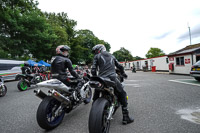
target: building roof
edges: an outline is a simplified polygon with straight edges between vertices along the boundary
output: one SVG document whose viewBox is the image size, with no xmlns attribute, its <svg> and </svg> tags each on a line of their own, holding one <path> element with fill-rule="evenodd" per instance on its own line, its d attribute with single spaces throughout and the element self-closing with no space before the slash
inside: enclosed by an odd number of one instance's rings
<svg viewBox="0 0 200 133">
<path fill-rule="evenodd" d="M 178 55 L 190 53 L 196 52 L 195 51 L 200 49 L 200 43 L 192 45 L 189 45 L 184 48 L 169 54 L 167 55 L 169 56 Z"/>
</svg>

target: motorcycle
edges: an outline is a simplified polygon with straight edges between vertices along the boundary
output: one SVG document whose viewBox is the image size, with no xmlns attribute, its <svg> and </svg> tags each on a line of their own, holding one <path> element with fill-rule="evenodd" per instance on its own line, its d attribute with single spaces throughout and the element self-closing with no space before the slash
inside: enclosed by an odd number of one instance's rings
<svg viewBox="0 0 200 133">
<path fill-rule="evenodd" d="M 0 97 L 1 97 L 5 96 L 7 92 L 7 88 L 5 84 L 4 85 L 4 80 L 2 76 L 0 76 Z"/>
<path fill-rule="evenodd" d="M 96 76 L 98 77 L 91 77 L 89 83 L 90 87 L 95 89 L 95 91 L 99 91 L 100 93 L 100 97 L 94 101 L 94 102 L 90 111 L 89 118 L 88 126 L 89 128 L 89 133 L 108 133 L 109 131 L 110 126 L 110 122 L 117 109 L 120 107 L 120 104 L 116 95 L 114 92 L 114 87 L 116 86 L 115 82 L 114 82 L 109 79 L 104 78 L 100 77 Z M 122 75 L 117 74 L 117 77 L 122 84 L 123 86 L 123 81 Z"/>
<path fill-rule="evenodd" d="M 132 69 L 132 73 L 136 73 L 136 70 L 134 66 Z"/>
<path fill-rule="evenodd" d="M 67 79 L 70 84 L 70 86 L 68 86 L 63 83 L 57 79 L 53 79 L 45 81 L 42 82 L 37 84 L 38 87 L 44 87 L 49 89 L 48 94 L 48 96 L 46 93 L 39 89 L 34 91 L 37 97 L 41 98 L 42 100 L 37 110 L 37 122 L 41 128 L 48 130 L 50 130 L 56 128 L 62 121 L 64 117 L 65 113 L 69 113 L 74 109 L 80 105 L 82 103 L 88 104 L 91 100 L 92 96 L 92 91 L 89 85 L 89 81 L 87 81 L 83 79 L 82 80 L 84 84 L 82 86 L 80 90 L 77 89 L 78 80 L 71 76 Z"/>
<path fill-rule="evenodd" d="M 27 90 L 29 86 L 30 87 L 32 86 L 30 85 L 35 85 L 40 82 L 43 81 L 42 76 L 41 75 L 36 73 L 37 74 L 32 73 L 34 74 L 19 74 L 15 77 L 18 79 L 20 79 L 17 85 L 18 89 L 18 90 L 23 91 Z"/>
</svg>

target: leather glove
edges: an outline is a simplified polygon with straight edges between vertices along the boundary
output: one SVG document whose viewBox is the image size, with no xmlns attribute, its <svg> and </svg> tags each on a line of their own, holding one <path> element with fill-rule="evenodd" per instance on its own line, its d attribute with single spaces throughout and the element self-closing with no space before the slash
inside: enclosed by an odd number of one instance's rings
<svg viewBox="0 0 200 133">
<path fill-rule="evenodd" d="M 125 78 L 128 78 L 128 75 L 124 73 L 121 75 Z"/>
</svg>

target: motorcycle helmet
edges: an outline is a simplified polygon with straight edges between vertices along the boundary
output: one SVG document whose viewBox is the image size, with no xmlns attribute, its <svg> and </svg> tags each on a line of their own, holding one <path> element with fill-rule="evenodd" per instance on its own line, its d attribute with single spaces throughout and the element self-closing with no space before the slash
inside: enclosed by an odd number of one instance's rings
<svg viewBox="0 0 200 133">
<path fill-rule="evenodd" d="M 24 66 L 29 66 L 29 64 L 26 60 L 26 62 L 24 62 Z"/>
<path fill-rule="evenodd" d="M 98 44 L 96 45 L 92 48 L 92 52 L 95 54 L 97 54 L 101 52 L 106 51 L 106 47 L 102 44 Z"/>
<path fill-rule="evenodd" d="M 56 54 L 59 54 L 65 56 L 66 58 L 69 54 L 70 47 L 66 45 L 61 45 L 57 47 L 56 50 Z"/>
</svg>

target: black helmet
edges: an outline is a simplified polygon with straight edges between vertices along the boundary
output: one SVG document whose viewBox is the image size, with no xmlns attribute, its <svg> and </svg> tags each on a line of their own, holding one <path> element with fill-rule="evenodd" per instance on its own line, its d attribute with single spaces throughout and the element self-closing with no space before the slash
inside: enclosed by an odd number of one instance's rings
<svg viewBox="0 0 200 133">
<path fill-rule="evenodd" d="M 106 49 L 104 45 L 102 44 L 98 44 L 96 45 L 92 48 L 92 52 L 95 54 L 97 54 L 103 51 L 106 51 Z"/>
<path fill-rule="evenodd" d="M 24 66 L 29 66 L 29 64 L 26 60 L 24 63 Z"/>
<path fill-rule="evenodd" d="M 70 50 L 70 47 L 66 45 L 61 45 L 57 47 L 56 50 L 56 54 L 60 54 L 67 57 L 69 53 L 67 52 L 67 53 L 63 51 L 68 51 Z"/>
</svg>

